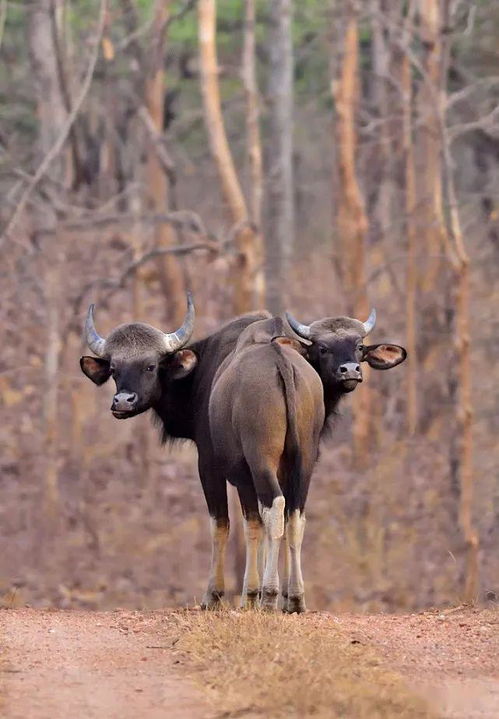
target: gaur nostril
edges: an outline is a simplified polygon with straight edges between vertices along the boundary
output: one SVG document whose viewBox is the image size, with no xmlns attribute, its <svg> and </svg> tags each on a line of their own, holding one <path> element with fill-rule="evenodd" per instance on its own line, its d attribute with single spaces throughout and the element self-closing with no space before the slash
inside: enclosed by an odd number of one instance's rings
<svg viewBox="0 0 499 719">
<path fill-rule="evenodd" d="M 138 397 L 136 393 L 122 392 L 115 395 L 113 399 L 113 407 L 117 409 L 125 409 L 136 404 Z"/>
<path fill-rule="evenodd" d="M 348 371 L 347 367 L 343 366 L 340 367 L 340 372 L 345 373 Z"/>
<path fill-rule="evenodd" d="M 360 372 L 360 367 L 358 364 L 355 369 L 356 369 L 356 371 Z"/>
</svg>

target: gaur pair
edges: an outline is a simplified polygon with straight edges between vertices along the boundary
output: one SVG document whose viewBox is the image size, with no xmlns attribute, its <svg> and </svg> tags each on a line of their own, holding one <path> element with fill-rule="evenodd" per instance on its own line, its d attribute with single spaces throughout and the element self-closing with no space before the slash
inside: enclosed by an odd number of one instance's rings
<svg viewBox="0 0 499 719">
<path fill-rule="evenodd" d="M 247 607 L 259 602 L 266 609 L 277 609 L 279 592 L 278 561 L 281 538 L 286 544 L 285 574 L 281 589 L 283 610 L 298 613 L 306 610 L 300 557 L 305 521 L 304 511 L 311 474 L 316 461 L 322 429 L 344 395 L 354 390 L 362 378 L 361 362 L 366 362 L 375 369 L 391 369 L 405 360 L 406 349 L 394 344 L 364 345 L 364 339 L 374 328 L 376 317 L 374 310 L 365 323 L 348 317 L 326 318 L 305 326 L 286 313 L 287 322 L 264 311 L 238 317 L 204 339 L 191 343 L 195 316 L 193 300 L 189 293 L 186 318 L 179 330 L 168 334 L 142 323 L 123 324 L 113 330 L 106 339 L 99 336 L 94 325 L 94 305 L 89 308 L 85 329 L 86 342 L 96 357 L 85 356 L 80 359 L 81 370 L 99 386 L 112 376 L 117 386 L 110 410 L 117 419 L 129 418 L 151 409 L 161 422 L 162 440 L 181 438 L 192 440 L 197 445 L 199 473 L 212 523 L 212 557 L 210 577 L 203 601 L 205 609 L 218 606 L 224 594 L 224 560 L 229 530 L 226 480 L 236 485 L 244 516 L 246 543 L 246 564 L 241 602 Z M 259 559 L 263 534 L 266 551 L 262 578 Z"/>
</svg>

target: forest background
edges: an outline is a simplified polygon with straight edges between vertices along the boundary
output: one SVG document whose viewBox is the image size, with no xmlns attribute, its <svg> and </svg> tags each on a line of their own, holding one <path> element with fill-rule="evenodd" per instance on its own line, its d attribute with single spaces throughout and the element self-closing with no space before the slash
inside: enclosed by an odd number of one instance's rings
<svg viewBox="0 0 499 719">
<path fill-rule="evenodd" d="M 491 0 L 301 0 L 185 0 L 179 3 L 162 0 L 0 0 L 0 255 L 0 407 L 0 595 L 3 605 L 137 607 L 191 604 L 200 599 L 208 568 L 208 523 L 192 446 L 161 448 L 147 415 L 117 425 L 109 412 L 111 388 L 95 389 L 79 371 L 82 325 L 89 302 L 97 303 L 97 327 L 104 336 L 121 321 L 141 320 L 170 331 L 183 319 L 186 287 L 193 289 L 198 312 L 196 337 L 212 331 L 237 313 L 265 306 L 277 313 L 286 307 L 303 322 L 346 313 L 365 320 L 372 305 L 379 313 L 372 341 L 390 340 L 408 347 L 409 361 L 391 373 L 373 373 L 343 404 L 332 439 L 325 441 L 310 493 L 304 555 L 308 602 L 311 608 L 397 611 L 462 602 L 496 602 L 499 572 L 499 370 L 494 361 L 498 346 L 499 174 L 499 5 Z M 232 498 L 233 533 L 229 563 L 231 590 L 238 592 L 243 548 L 236 501 Z"/>
</svg>

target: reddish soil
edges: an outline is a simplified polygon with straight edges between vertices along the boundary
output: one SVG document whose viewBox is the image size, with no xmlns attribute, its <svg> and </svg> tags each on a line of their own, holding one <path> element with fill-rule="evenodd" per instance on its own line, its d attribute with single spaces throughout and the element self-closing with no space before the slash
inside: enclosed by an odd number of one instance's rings
<svg viewBox="0 0 499 719">
<path fill-rule="evenodd" d="M 0 611 L 0 714 L 5 719 L 60 719 L 72 716 L 84 719 L 125 719 L 129 718 L 209 719 L 214 713 L 184 673 L 170 640 L 165 640 L 165 623 L 169 613 L 56 611 L 21 609 Z M 374 646 L 390 667 L 403 676 L 419 693 L 432 698 L 437 709 L 448 719 L 497 719 L 499 715 L 499 611 L 455 609 L 414 615 L 348 615 L 310 614 L 310 620 L 338 625 L 356 641 Z"/>
<path fill-rule="evenodd" d="M 451 719 L 499 719 L 499 609 L 481 610 L 462 608 L 443 610 L 410 615 L 341 615 L 331 619 L 353 634 L 355 640 L 373 645 L 395 671 L 405 677 L 418 692 L 431 698 L 444 717 Z"/>
<path fill-rule="evenodd" d="M 208 719 L 211 713 L 193 686 L 174 669 L 175 658 L 169 645 L 161 648 L 164 638 L 153 642 L 149 633 L 141 631 L 140 616 L 129 612 L 44 611 L 27 609 L 0 611 L 0 644 L 2 648 L 0 668 L 0 716 L 5 719 L 91 719 Z"/>
</svg>

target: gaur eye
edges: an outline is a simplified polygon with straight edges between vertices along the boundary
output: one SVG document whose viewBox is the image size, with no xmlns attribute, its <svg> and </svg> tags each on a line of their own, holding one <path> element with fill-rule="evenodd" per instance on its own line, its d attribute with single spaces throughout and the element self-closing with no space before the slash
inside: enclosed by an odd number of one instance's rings
<svg viewBox="0 0 499 719">
<path fill-rule="evenodd" d="M 363 352 L 364 348 L 364 347 L 361 343 L 359 346 L 358 344 L 357 351 L 362 352 Z"/>
<path fill-rule="evenodd" d="M 146 367 L 146 371 L 149 372 L 153 372 L 155 369 L 155 365 L 150 365 Z"/>
<path fill-rule="evenodd" d="M 328 348 L 324 346 L 320 346 L 319 350 L 321 354 L 326 354 L 328 350 L 326 349 Z"/>
</svg>

